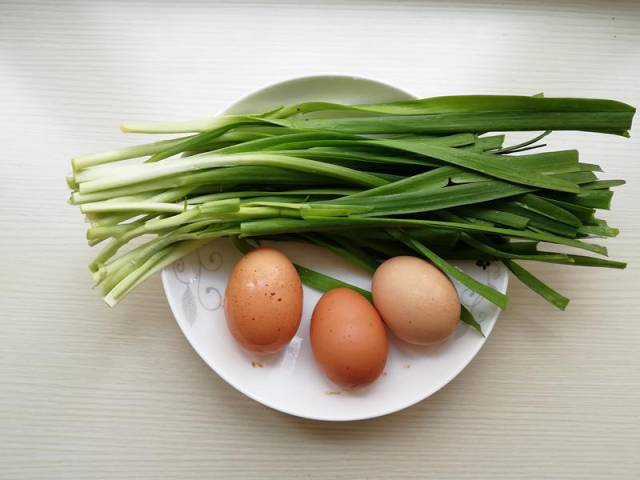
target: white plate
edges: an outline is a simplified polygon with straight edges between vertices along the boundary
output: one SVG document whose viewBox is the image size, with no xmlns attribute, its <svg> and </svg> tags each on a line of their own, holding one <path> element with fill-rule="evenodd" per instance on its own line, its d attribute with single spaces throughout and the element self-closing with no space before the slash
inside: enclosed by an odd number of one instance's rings
<svg viewBox="0 0 640 480">
<path fill-rule="evenodd" d="M 428 397 L 452 380 L 473 358 L 486 340 L 463 324 L 446 343 L 435 347 L 414 347 L 397 340 L 390 334 L 390 347 L 388 361 L 383 375 L 371 386 L 347 392 L 332 384 L 321 372 L 314 361 L 308 340 L 309 318 L 321 294 L 305 286 L 303 318 L 297 335 L 283 352 L 267 357 L 258 357 L 242 350 L 232 338 L 227 328 L 222 304 L 228 275 L 241 254 L 226 240 L 218 240 L 179 261 L 162 272 L 163 285 L 170 306 L 179 325 L 189 342 L 207 364 L 228 383 L 249 397 L 265 405 L 289 414 L 318 420 L 343 421 L 377 417 L 406 408 Z M 346 103 L 380 102 L 412 98 L 408 93 L 379 82 L 360 78 L 336 76 L 317 76 L 291 80 L 273 85 L 250 95 L 232 105 L 225 113 L 249 113 L 269 110 L 280 105 L 309 100 L 336 101 Z M 367 289 L 371 287 L 369 275 L 329 252 L 311 245 L 283 242 L 275 245 L 283 251 L 295 262 Z M 466 288 L 456 285 L 463 302 L 480 322 L 486 335 L 490 335 L 500 310 Z M 493 263 L 487 269 L 476 266 L 473 262 L 460 262 L 456 264 L 476 278 L 502 292 L 506 292 L 508 279 L 506 269 L 500 264 Z"/>
</svg>

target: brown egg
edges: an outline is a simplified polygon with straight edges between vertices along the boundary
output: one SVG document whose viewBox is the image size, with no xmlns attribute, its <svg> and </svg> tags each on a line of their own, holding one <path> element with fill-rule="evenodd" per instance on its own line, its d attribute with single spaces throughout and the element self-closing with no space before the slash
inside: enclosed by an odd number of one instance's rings
<svg viewBox="0 0 640 480">
<path fill-rule="evenodd" d="M 295 267 L 285 255 L 274 248 L 262 247 L 247 254 L 236 264 L 230 276 L 225 293 L 225 313 L 228 326 L 235 339 L 247 350 L 260 354 L 267 354 L 277 352 L 290 342 L 299 327 L 302 312 L 303 300 L 302 285 Z"/>
<path fill-rule="evenodd" d="M 396 336 L 409 343 L 421 345 L 433 344 L 443 341 L 455 330 L 459 323 L 461 307 L 458 295 L 452 283 L 441 271 L 431 264 L 419 258 L 407 256 L 397 256 L 386 261 L 377 268 L 372 281 L 372 293 L 375 306 L 386 324 Z"/>
<path fill-rule="evenodd" d="M 388 348 L 387 336 L 382 320 L 371 304 L 361 295 L 347 288 L 336 288 L 324 294 L 315 307 L 311 321 L 311 344 L 314 355 L 320 367 L 333 382 L 344 387 L 354 387 L 371 383 L 381 374 L 386 364 Z"/>
</svg>

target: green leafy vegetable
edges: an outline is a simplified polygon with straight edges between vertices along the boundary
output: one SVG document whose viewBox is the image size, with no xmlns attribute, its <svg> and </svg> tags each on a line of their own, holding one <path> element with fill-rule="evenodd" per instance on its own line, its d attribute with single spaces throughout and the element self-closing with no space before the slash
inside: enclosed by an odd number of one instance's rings
<svg viewBox="0 0 640 480">
<path fill-rule="evenodd" d="M 570 300 L 554 290 L 536 277 L 527 270 L 513 261 L 508 259 L 504 259 L 503 262 L 512 273 L 523 283 L 541 296 L 547 301 L 563 311 L 566 308 Z"/>
<path fill-rule="evenodd" d="M 535 261 L 558 265 L 625 268 L 623 262 L 570 253 L 539 250 L 540 242 L 606 255 L 606 247 L 589 242 L 592 238 L 615 237 L 619 230 L 596 217 L 596 209 L 610 209 L 614 189 L 625 181 L 598 179 L 599 165 L 580 162 L 577 150 L 540 151 L 552 130 L 575 130 L 628 136 L 635 108 L 613 100 L 514 96 L 465 95 L 376 104 L 348 105 L 326 102 L 307 102 L 249 115 L 231 115 L 183 122 L 122 124 L 125 132 L 187 135 L 73 158 L 72 173 L 65 180 L 71 191 L 70 203 L 78 206 L 90 223 L 86 236 L 90 245 L 105 244 L 89 266 L 98 288 L 109 305 L 115 305 L 143 280 L 214 238 L 230 237 L 239 250 L 247 252 L 263 239 L 283 239 L 310 242 L 331 250 L 371 274 L 380 262 L 394 255 L 419 255 L 502 309 L 507 305 L 507 296 L 481 283 L 449 263 L 452 259 L 501 260 L 522 282 L 558 308 L 564 309 L 569 301 L 515 261 Z M 340 286 L 354 289 L 369 299 L 371 293 L 296 264 L 303 283 L 323 291 Z M 532 139 L 505 147 L 505 131 L 536 131 Z M 461 320 L 482 335 L 480 324 L 463 308 Z M 536 153 L 522 153 L 535 147 Z"/>
</svg>

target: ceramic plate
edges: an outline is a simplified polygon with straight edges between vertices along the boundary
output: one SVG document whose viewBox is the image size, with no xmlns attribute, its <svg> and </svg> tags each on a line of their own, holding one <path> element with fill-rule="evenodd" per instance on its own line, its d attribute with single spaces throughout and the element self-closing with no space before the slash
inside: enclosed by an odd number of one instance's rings
<svg viewBox="0 0 640 480">
<path fill-rule="evenodd" d="M 224 292 L 228 276 L 240 255 L 227 240 L 217 240 L 165 269 L 162 274 L 163 285 L 169 304 L 182 331 L 195 350 L 210 367 L 233 387 L 262 404 L 289 414 L 319 420 L 342 421 L 372 418 L 404 409 L 428 397 L 448 383 L 474 358 L 486 339 L 462 324 L 446 343 L 433 347 L 415 347 L 399 341 L 390 334 L 390 347 L 388 361 L 383 375 L 371 386 L 354 390 L 343 390 L 331 383 L 315 364 L 309 342 L 309 319 L 321 293 L 304 286 L 304 307 L 301 325 L 297 334 L 283 352 L 267 357 L 259 357 L 243 351 L 233 339 L 227 328 L 223 308 Z M 250 113 L 270 110 L 280 105 L 309 100 L 337 101 L 343 103 L 380 102 L 414 98 L 409 94 L 391 86 L 367 79 L 337 76 L 315 76 L 282 82 L 253 93 L 232 105 L 225 113 Z M 332 253 L 311 245 L 284 242 L 271 244 L 286 253 L 292 261 L 370 290 L 370 276 Z M 469 290 L 456 283 L 462 303 L 472 311 L 487 336 L 491 333 L 500 310 Z M 457 262 L 456 265 L 480 281 L 506 293 L 508 278 L 507 272 L 500 263 L 482 267 L 471 262 Z"/>
</svg>

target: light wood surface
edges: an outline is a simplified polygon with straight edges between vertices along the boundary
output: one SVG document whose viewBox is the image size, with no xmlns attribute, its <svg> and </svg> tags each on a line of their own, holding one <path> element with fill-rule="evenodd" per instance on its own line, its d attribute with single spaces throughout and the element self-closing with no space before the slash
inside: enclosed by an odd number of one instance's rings
<svg viewBox="0 0 640 480">
<path fill-rule="evenodd" d="M 602 164 L 613 178 L 623 176 L 628 180 L 606 217 L 622 228 L 622 236 L 609 242 L 611 256 L 631 262 L 626 271 L 539 266 L 534 269 L 573 300 L 566 313 L 555 311 L 513 280 L 510 304 L 484 348 L 468 368 L 439 394 L 403 412 L 371 421 L 337 424 L 306 421 L 274 412 L 240 395 L 209 370 L 183 338 L 166 304 L 158 277 L 148 282 L 112 311 L 92 289 L 86 266 L 92 255 L 83 238 L 85 225 L 76 209 L 66 205 L 65 177 L 70 156 L 136 141 L 117 132 L 120 120 L 188 118 L 208 115 L 257 87 L 294 76 L 337 72 L 377 78 L 423 96 L 479 92 L 613 97 L 640 105 L 640 2 L 553 1 L 425 2 L 340 1 L 330 2 L 114 2 L 38 1 L 0 2 L 0 260 L 0 479 L 174 478 L 290 478 L 339 479 L 346 478 L 533 479 L 640 478 L 640 128 L 634 127 L 631 140 L 597 135 L 559 134 L 550 138 L 552 147 L 579 146 L 584 160 Z"/>
</svg>

